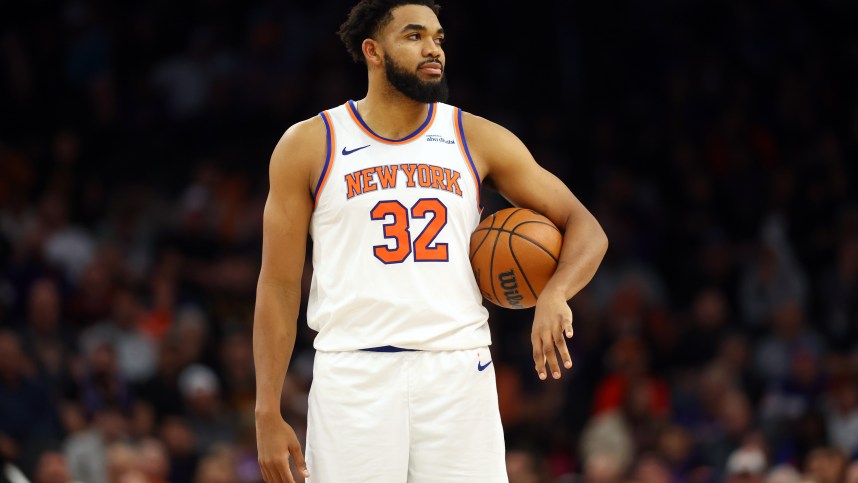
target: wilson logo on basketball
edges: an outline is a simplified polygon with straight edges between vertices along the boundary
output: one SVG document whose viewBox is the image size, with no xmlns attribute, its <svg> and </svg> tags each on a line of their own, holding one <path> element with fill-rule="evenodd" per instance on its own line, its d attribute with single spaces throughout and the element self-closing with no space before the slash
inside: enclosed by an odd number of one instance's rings
<svg viewBox="0 0 858 483">
<path fill-rule="evenodd" d="M 549 219 L 532 210 L 521 208 L 505 208 L 482 220 L 471 235 L 469 255 L 472 269 L 481 292 L 486 299 L 499 306 L 511 309 L 523 309 L 535 306 L 539 295 L 555 271 L 563 241 L 561 233 Z"/>
<path fill-rule="evenodd" d="M 518 290 L 518 282 L 514 270 L 512 269 L 508 271 L 498 274 L 498 279 L 503 290 L 503 294 L 509 305 L 515 308 L 522 308 L 521 303 L 523 297 Z"/>
</svg>

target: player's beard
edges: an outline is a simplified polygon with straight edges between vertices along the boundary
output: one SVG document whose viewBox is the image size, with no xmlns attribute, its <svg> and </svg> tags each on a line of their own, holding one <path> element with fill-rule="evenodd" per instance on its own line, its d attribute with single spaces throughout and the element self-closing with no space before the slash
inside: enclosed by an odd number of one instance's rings
<svg viewBox="0 0 858 483">
<path fill-rule="evenodd" d="M 444 72 L 438 81 L 425 81 L 419 78 L 417 74 L 410 72 L 405 68 L 399 65 L 390 57 L 385 52 L 385 68 L 388 81 L 394 88 L 407 97 L 415 101 L 423 103 L 444 102 L 448 99 L 449 93 L 446 75 Z"/>
</svg>

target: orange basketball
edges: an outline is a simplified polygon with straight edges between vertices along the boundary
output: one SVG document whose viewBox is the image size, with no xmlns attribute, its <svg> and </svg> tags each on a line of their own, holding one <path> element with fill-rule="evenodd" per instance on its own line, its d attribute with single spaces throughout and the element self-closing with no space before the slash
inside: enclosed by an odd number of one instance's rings
<svg viewBox="0 0 858 483">
<path fill-rule="evenodd" d="M 555 225 L 547 218 L 531 210 L 520 208 L 507 208 L 493 214 L 482 221 L 470 237 L 470 258 L 473 271 L 482 294 L 488 300 L 501 307 L 518 309 L 534 307 L 539 295 L 556 269 L 562 243 L 562 235 Z"/>
</svg>

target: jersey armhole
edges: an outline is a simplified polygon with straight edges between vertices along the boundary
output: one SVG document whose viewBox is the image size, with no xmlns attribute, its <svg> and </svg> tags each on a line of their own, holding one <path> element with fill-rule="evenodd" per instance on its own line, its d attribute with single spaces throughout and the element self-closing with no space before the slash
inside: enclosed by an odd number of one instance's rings
<svg viewBox="0 0 858 483">
<path fill-rule="evenodd" d="M 321 117 L 324 123 L 326 131 L 326 157 L 314 194 L 314 208 L 318 203 L 321 192 L 325 185 L 333 163 L 333 160 L 335 152 L 335 135 L 333 126 L 328 113 L 324 111 L 319 114 Z"/>
<path fill-rule="evenodd" d="M 454 121 L 456 136 L 457 137 L 462 155 L 475 181 L 478 210 L 482 212 L 483 207 L 481 201 L 481 179 L 474 163 L 468 147 L 464 131 L 462 119 L 462 111 L 459 107 L 454 110 Z"/>
</svg>

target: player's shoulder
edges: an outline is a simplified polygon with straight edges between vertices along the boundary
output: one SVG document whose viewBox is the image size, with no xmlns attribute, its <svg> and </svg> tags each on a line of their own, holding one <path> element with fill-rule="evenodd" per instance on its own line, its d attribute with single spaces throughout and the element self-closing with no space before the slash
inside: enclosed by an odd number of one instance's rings
<svg viewBox="0 0 858 483">
<path fill-rule="evenodd" d="M 469 151 L 480 173 L 488 179 L 492 178 L 494 173 L 499 166 L 505 166 L 518 163 L 530 157 L 529 152 L 520 139 L 511 131 L 499 124 L 483 117 L 462 111 L 462 126 Z"/>
<path fill-rule="evenodd" d="M 321 115 L 317 115 L 296 123 L 287 128 L 278 143 L 278 147 L 284 143 L 290 145 L 287 147 L 293 147 L 304 144 L 316 144 L 320 138 L 324 141 L 326 134 L 326 127 Z"/>
<path fill-rule="evenodd" d="M 275 168 L 282 165 L 297 166 L 311 166 L 320 160 L 323 161 L 326 154 L 326 126 L 321 116 L 317 115 L 291 125 L 283 134 L 274 148 L 271 158 L 271 167 Z"/>
<path fill-rule="evenodd" d="M 471 151 L 476 153 L 478 156 L 482 153 L 493 153 L 502 152 L 520 143 L 518 137 L 506 128 L 499 124 L 483 117 L 462 110 L 462 117 L 461 121 L 464 134 Z"/>
<path fill-rule="evenodd" d="M 475 114 L 462 110 L 462 126 L 469 144 L 476 142 L 497 140 L 498 137 L 502 138 L 510 136 L 515 137 L 510 131 L 499 124 L 490 120 Z"/>
</svg>

